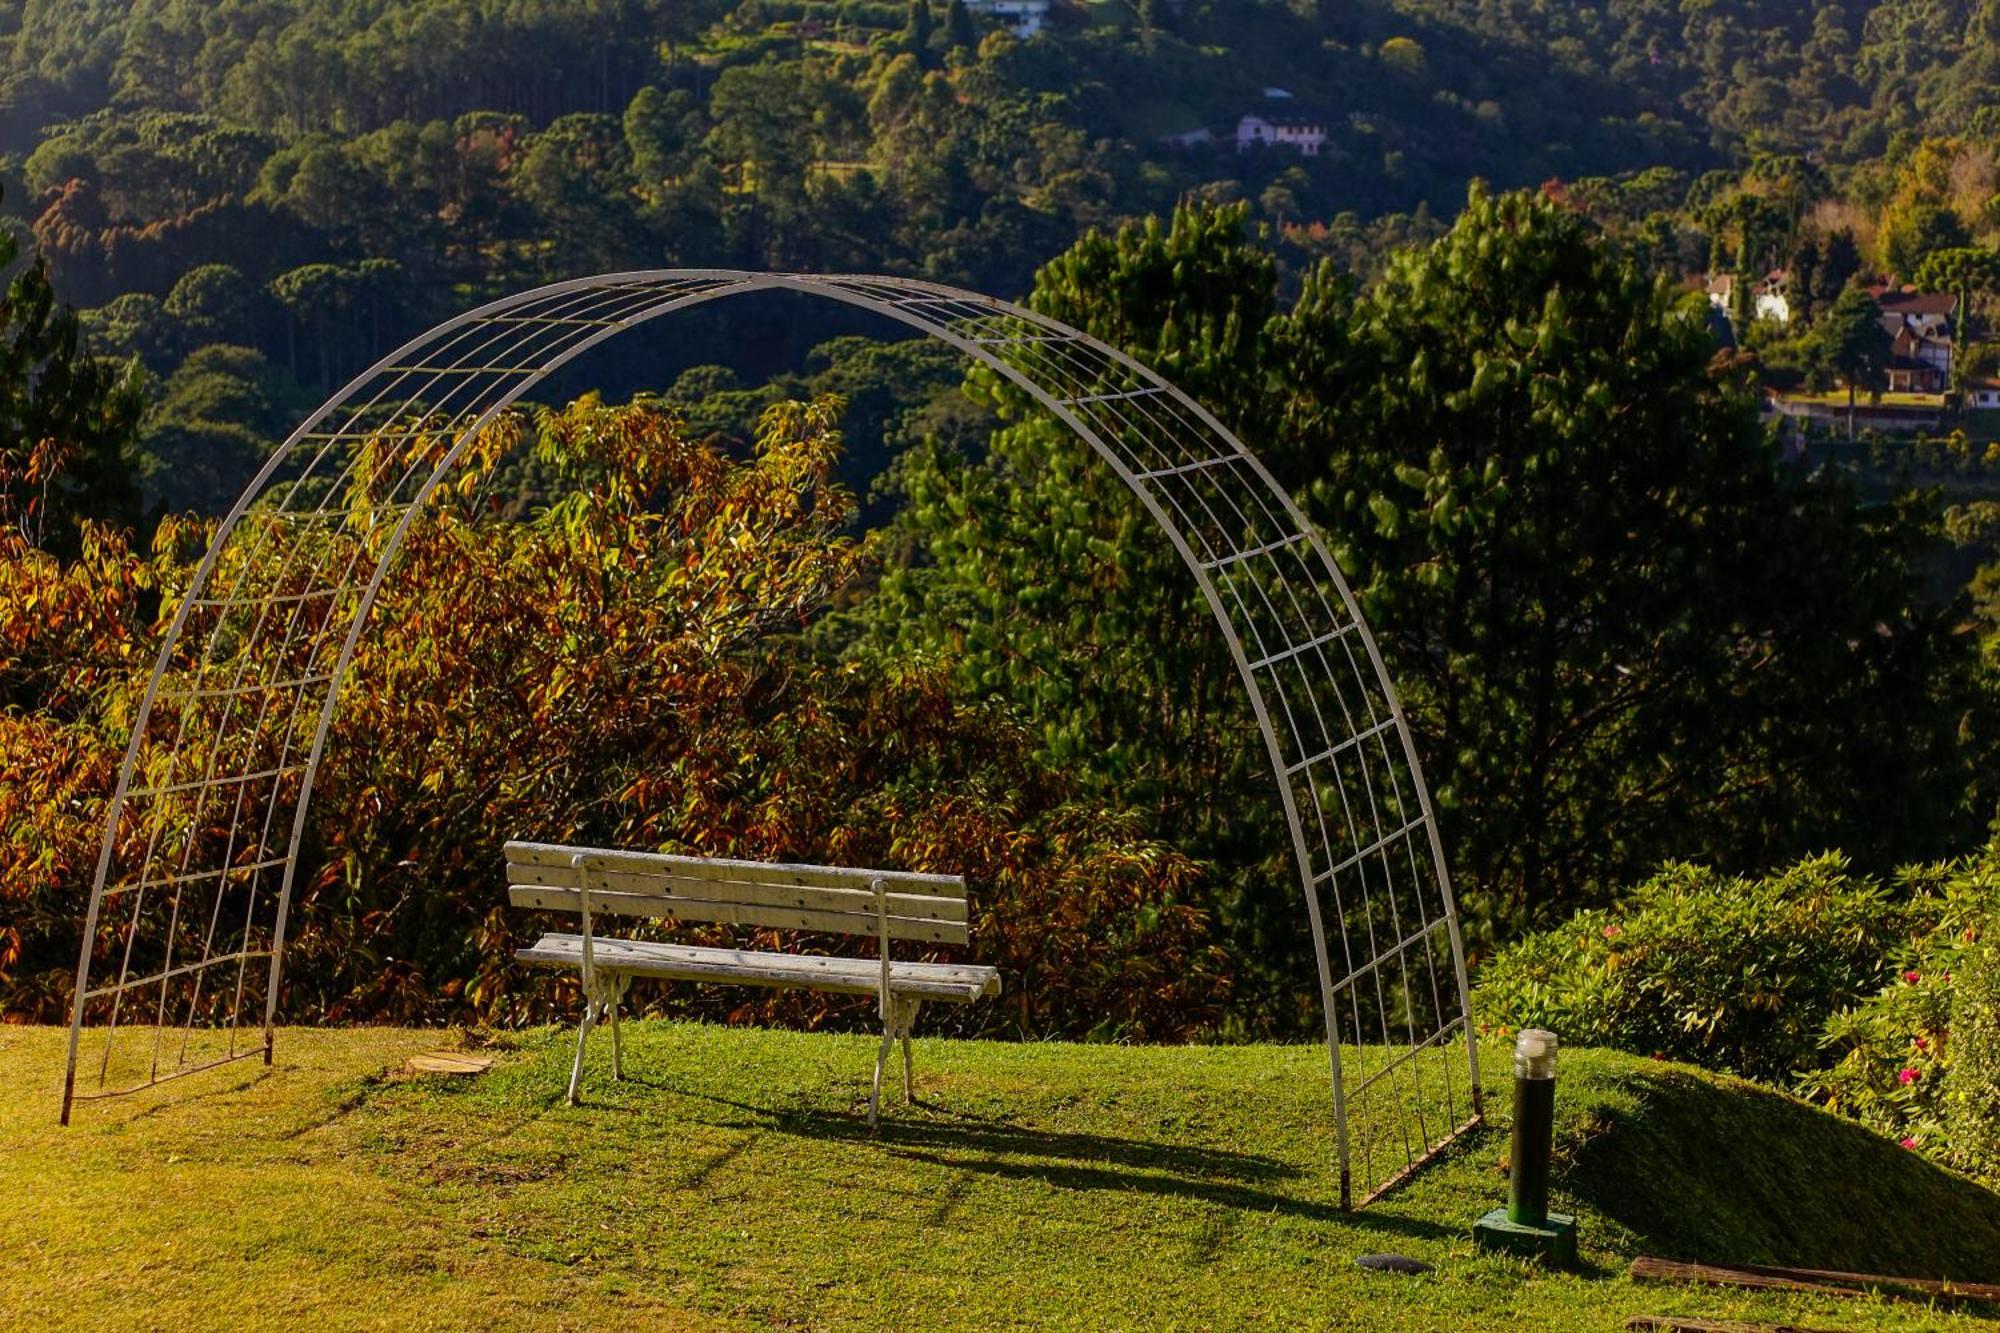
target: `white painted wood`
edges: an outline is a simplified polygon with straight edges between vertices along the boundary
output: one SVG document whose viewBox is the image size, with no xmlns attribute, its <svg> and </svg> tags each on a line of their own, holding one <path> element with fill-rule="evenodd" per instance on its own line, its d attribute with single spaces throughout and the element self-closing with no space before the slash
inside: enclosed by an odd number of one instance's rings
<svg viewBox="0 0 2000 1333">
<path fill-rule="evenodd" d="M 867 892 L 876 878 L 884 881 L 890 891 L 964 898 L 966 891 L 963 877 L 916 872 L 711 858 L 513 841 L 505 845 L 509 863 L 567 868 L 577 853 L 589 855 L 593 870 L 676 875 L 849 889 Z"/>
<path fill-rule="evenodd" d="M 591 869 L 593 893 L 603 890 L 632 894 L 789 907 L 806 910 L 874 913 L 875 900 L 872 890 L 831 888 L 749 880 Z M 899 892 L 889 891 L 890 911 L 897 916 L 960 922 L 968 920 L 967 902 L 961 897 Z M 572 868 L 510 862 L 507 868 L 509 885 L 575 888 L 578 880 Z"/>
<path fill-rule="evenodd" d="M 597 970 L 664 979 L 813 989 L 833 993 L 878 995 L 880 985 L 878 960 L 779 954 L 599 937 L 594 943 Z M 1002 993 L 998 970 L 984 966 L 893 961 L 889 974 L 894 995 L 962 1003 Z M 577 968 L 582 960 L 579 935 L 549 933 L 516 954 L 518 961 L 535 966 Z"/>
<path fill-rule="evenodd" d="M 594 887 L 589 894 L 592 914 L 680 920 L 852 935 L 875 935 L 880 926 L 872 913 L 824 912 L 668 896 L 610 892 Z M 970 938 L 966 923 L 891 916 L 887 921 L 893 939 L 946 944 L 965 944 Z M 578 890 L 524 885 L 509 885 L 510 902 L 519 907 L 576 912 L 582 908 Z"/>
<path fill-rule="evenodd" d="M 592 1026 L 607 1019 L 612 1027 L 614 1076 L 622 1079 L 622 1044 L 618 1011 L 626 988 L 635 976 L 875 995 L 883 1029 L 869 1093 L 869 1127 L 878 1125 L 882 1074 L 895 1044 L 902 1042 L 905 1101 L 913 1100 L 911 1029 L 924 999 L 968 1002 L 1001 990 L 996 969 L 960 964 L 897 963 L 890 954 L 894 939 L 963 944 L 970 938 L 964 882 L 961 877 L 697 858 L 510 841 L 506 846 L 510 901 L 516 906 L 578 913 L 581 934 L 550 933 L 515 955 L 529 965 L 581 969 L 585 1001 L 567 1097 L 577 1103 L 587 1042 Z M 592 925 L 596 916 L 656 918 L 875 936 L 878 958 L 858 959 L 710 948 L 598 936 Z"/>
</svg>

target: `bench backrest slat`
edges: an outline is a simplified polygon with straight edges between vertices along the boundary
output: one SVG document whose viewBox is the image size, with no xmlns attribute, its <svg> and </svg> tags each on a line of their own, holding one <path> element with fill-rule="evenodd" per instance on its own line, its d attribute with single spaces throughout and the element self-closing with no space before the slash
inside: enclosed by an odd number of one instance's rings
<svg viewBox="0 0 2000 1333">
<path fill-rule="evenodd" d="M 517 906 L 579 912 L 582 903 L 574 857 L 584 855 L 591 882 L 591 912 L 872 936 L 880 931 L 872 883 L 883 880 L 890 938 L 938 943 L 966 943 L 968 934 L 964 881 L 958 876 L 714 859 L 516 842 L 507 844 L 510 899 Z"/>
</svg>

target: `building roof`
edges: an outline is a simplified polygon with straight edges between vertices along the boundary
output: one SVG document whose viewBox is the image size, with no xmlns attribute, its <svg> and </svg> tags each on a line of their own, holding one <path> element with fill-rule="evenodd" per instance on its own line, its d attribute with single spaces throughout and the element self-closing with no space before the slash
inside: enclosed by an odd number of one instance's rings
<svg viewBox="0 0 2000 1333">
<path fill-rule="evenodd" d="M 1892 290 L 1885 287 L 1873 293 L 1875 300 L 1885 314 L 1920 316 L 1950 316 L 1956 308 L 1957 298 L 1954 293 L 1922 292 L 1911 289 Z"/>
</svg>

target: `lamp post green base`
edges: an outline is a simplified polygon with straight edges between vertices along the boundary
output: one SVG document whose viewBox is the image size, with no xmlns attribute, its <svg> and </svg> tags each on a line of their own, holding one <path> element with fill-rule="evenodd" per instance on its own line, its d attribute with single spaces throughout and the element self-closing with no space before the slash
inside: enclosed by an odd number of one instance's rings
<svg viewBox="0 0 2000 1333">
<path fill-rule="evenodd" d="M 1478 1248 L 1538 1259 L 1560 1266 L 1574 1266 L 1577 1261 L 1576 1221 L 1572 1215 L 1549 1213 L 1543 1226 L 1533 1226 L 1511 1221 L 1505 1207 L 1493 1209 L 1474 1224 L 1474 1239 Z"/>
</svg>

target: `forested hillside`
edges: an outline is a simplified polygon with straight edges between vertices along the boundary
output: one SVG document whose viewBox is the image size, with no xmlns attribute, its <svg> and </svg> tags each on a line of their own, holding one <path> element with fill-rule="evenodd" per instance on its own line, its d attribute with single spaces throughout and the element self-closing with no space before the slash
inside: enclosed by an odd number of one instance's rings
<svg viewBox="0 0 2000 1333">
<path fill-rule="evenodd" d="M 1045 31 L 1027 41 L 960 4 L 711 0 L 138 0 L 7 0 L 0 4 L 0 206 L 32 228 L 63 298 L 85 310 L 93 347 L 152 371 L 149 497 L 177 507 L 220 508 L 267 441 L 312 401 L 412 331 L 490 295 L 567 274 L 646 265 L 902 271 L 1018 296 L 1035 267 L 1087 229 L 1168 210 L 1179 197 L 1247 200 L 1291 280 L 1320 257 L 1371 276 L 1394 243 L 1435 237 L 1476 176 L 1504 188 L 1564 180 L 1607 220 L 1641 226 L 1655 263 L 1679 275 L 1722 257 L 1781 265 L 1812 207 L 1848 194 L 1870 215 L 1897 192 L 1896 173 L 1920 142 L 1959 134 L 1990 141 L 2000 6 L 1957 0 L 1897 4 L 1621 1 L 1600 5 L 1424 0 L 1056 3 Z M 847 328 L 821 315 L 734 329 L 759 372 L 796 368 L 811 345 Z M 1325 130 L 1314 153 L 1236 150 L 1241 117 L 1298 112 Z M 658 388 L 697 356 L 672 351 L 609 382 Z M 1771 205 L 1770 181 L 1787 183 L 1779 226 L 1734 206 L 1739 193 Z"/>
</svg>

